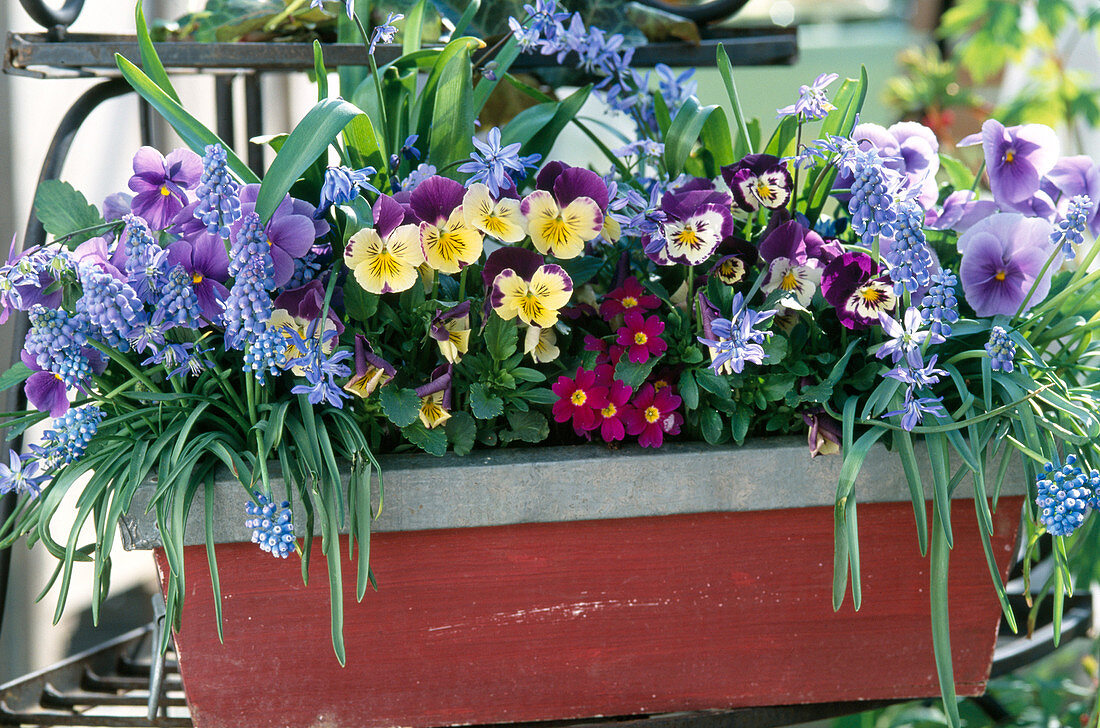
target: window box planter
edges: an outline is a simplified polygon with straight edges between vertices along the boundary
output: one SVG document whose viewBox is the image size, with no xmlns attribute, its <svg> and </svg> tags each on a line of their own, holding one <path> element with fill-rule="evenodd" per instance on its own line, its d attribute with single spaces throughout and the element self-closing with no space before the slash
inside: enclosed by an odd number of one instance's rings
<svg viewBox="0 0 1100 728">
<path fill-rule="evenodd" d="M 182 630 L 175 636 L 180 666 L 195 726 L 426 726 L 588 718 L 801 703 L 930 697 L 939 695 L 931 641 L 927 559 L 919 553 L 907 486 L 896 456 L 881 448 L 868 459 L 858 482 L 864 606 L 832 609 L 833 502 L 840 458 L 810 458 L 802 441 L 777 438 L 734 449 L 669 444 L 659 452 L 587 447 L 487 452 L 465 457 L 394 456 L 383 462 L 387 498 L 371 544 L 371 562 L 380 587 L 356 604 L 354 562 L 344 566 L 346 667 L 341 668 L 329 648 L 328 576 L 316 546 L 308 586 L 303 586 L 299 559 L 275 560 L 248 541 L 240 484 L 220 482 L 214 508 L 225 642 L 219 643 L 203 533 L 203 504 L 196 503 L 185 541 L 186 596 Z M 982 552 L 970 498 L 952 504 L 955 543 L 950 573 L 950 611 L 955 677 L 961 695 L 980 695 L 988 678 L 1000 611 Z M 993 549 L 1003 573 L 1012 563 L 1023 490 L 1006 491 L 994 515 Z M 150 515 L 126 519 L 126 547 L 153 549 L 163 581 L 167 565 Z M 130 512 L 143 513 L 140 491 Z"/>
</svg>

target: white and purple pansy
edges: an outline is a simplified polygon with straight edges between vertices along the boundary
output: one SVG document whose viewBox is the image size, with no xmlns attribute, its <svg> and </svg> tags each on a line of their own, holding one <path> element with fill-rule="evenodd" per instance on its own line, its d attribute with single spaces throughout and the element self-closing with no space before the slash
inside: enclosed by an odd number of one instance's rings
<svg viewBox="0 0 1100 728">
<path fill-rule="evenodd" d="M 694 266 L 704 262 L 714 253 L 721 241 L 733 233 L 733 220 L 730 210 L 732 200 L 728 194 L 711 189 L 692 188 L 666 193 L 661 200 L 661 209 L 666 218 L 655 234 L 647 236 L 643 241 L 646 255 L 660 265 L 671 265 L 677 263 Z"/>
<path fill-rule="evenodd" d="M 897 303 L 891 282 L 887 277 L 879 276 L 878 266 L 870 256 L 861 252 L 846 252 L 828 264 L 822 272 L 821 281 L 822 294 L 826 301 L 835 308 L 841 324 L 850 329 L 865 328 L 879 323 L 879 314 L 893 311 Z"/>
<path fill-rule="evenodd" d="M 792 179 L 787 163 L 772 155 L 764 154 L 750 154 L 734 164 L 722 168 L 721 172 L 733 195 L 734 200 L 741 209 L 747 212 L 754 212 L 761 208 L 774 209 L 784 207 L 790 199 L 792 187 Z"/>
</svg>

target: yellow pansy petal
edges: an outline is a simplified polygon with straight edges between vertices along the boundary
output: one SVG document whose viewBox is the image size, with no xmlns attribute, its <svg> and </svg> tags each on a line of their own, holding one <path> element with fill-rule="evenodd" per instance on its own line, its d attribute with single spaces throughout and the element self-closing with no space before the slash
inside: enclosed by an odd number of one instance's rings
<svg viewBox="0 0 1100 728">
<path fill-rule="evenodd" d="M 466 225 L 463 215 L 463 210 L 461 206 L 453 211 L 449 219 L 441 228 L 427 223 L 422 223 L 420 227 L 422 244 L 428 265 L 442 273 L 451 274 L 457 273 L 464 267 L 475 262 L 480 258 L 483 247 L 482 235 L 474 228 Z"/>
<path fill-rule="evenodd" d="M 567 273 L 560 267 L 556 265 L 543 265 L 534 274 L 529 285 L 530 292 L 535 295 L 548 307 L 556 311 L 568 303 L 573 289 L 572 282 Z"/>
<path fill-rule="evenodd" d="M 617 242 L 620 238 L 622 233 L 620 223 L 609 215 L 604 218 L 603 228 L 600 236 L 610 243 Z"/>
<path fill-rule="evenodd" d="M 425 262 L 425 257 L 421 242 L 421 235 L 419 226 L 414 224 L 407 224 L 399 227 L 392 233 L 386 242 L 391 253 L 406 264 L 414 268 L 421 265 Z"/>
<path fill-rule="evenodd" d="M 351 269 L 355 269 L 370 257 L 377 254 L 383 248 L 383 242 L 376 231 L 372 228 L 364 228 L 353 235 L 345 246 L 344 255 L 346 265 Z"/>
<path fill-rule="evenodd" d="M 491 306 L 503 320 L 510 320 L 519 315 L 518 305 L 526 297 L 528 290 L 528 284 L 513 269 L 505 269 L 495 277 L 491 294 Z"/>
<path fill-rule="evenodd" d="M 419 417 L 424 426 L 428 428 L 434 428 L 443 423 L 452 416 L 442 405 L 444 392 L 437 392 L 422 398 Z"/>
</svg>

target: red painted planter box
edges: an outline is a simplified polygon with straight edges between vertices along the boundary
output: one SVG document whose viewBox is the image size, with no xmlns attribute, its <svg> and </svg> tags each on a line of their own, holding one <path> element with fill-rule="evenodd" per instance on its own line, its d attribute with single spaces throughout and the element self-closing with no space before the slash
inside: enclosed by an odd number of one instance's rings
<svg viewBox="0 0 1100 728">
<path fill-rule="evenodd" d="M 249 543 L 218 546 L 226 644 L 219 644 L 205 550 L 196 544 L 185 549 L 187 587 L 182 630 L 176 637 L 181 672 L 195 725 L 199 728 L 291 726 L 434 726 L 619 716 L 770 705 L 939 696 L 931 643 L 928 560 L 918 553 L 911 502 L 860 504 L 863 606 L 857 614 L 848 602 L 836 613 L 831 606 L 833 511 L 827 506 L 715 512 L 378 533 L 373 537 L 371 559 L 380 587 L 356 604 L 354 563 L 344 565 L 346 666 L 341 669 L 330 647 L 327 577 L 318 542 L 306 587 L 297 560 L 275 561 Z M 972 500 L 953 503 L 954 548 L 950 571 L 950 616 L 955 676 L 960 695 L 980 695 L 988 678 L 1000 612 L 979 541 Z M 993 550 L 1004 573 L 1012 561 L 1022 498 L 1003 497 L 994 516 Z M 158 548 L 156 561 L 164 579 L 167 562 Z M 387 474 L 387 509 L 392 487 Z"/>
</svg>

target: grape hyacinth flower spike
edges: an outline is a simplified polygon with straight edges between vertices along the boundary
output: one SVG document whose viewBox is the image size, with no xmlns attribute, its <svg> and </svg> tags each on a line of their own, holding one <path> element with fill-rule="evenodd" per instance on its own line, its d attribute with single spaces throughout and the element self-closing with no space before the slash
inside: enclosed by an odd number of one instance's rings
<svg viewBox="0 0 1100 728">
<path fill-rule="evenodd" d="M 253 491 L 254 500 L 246 501 L 246 512 L 249 517 L 245 522 L 246 527 L 252 529 L 252 542 L 258 544 L 262 550 L 277 558 L 287 558 L 295 546 L 294 526 L 289 501 L 284 501 L 277 505 L 262 493 Z"/>
</svg>

